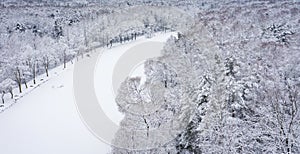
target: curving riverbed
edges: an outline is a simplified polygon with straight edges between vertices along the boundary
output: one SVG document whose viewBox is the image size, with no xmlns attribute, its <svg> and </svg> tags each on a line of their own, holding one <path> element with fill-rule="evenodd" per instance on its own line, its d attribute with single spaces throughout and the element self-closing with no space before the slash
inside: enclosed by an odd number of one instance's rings
<svg viewBox="0 0 300 154">
<path fill-rule="evenodd" d="M 84 109 L 93 117 L 97 120 L 97 115 L 93 115 L 90 108 L 97 107 L 102 107 L 104 112 L 112 123 L 117 122 L 123 117 L 118 111 L 115 103 L 113 97 L 108 97 L 107 93 L 113 93 L 112 88 L 112 70 L 120 57 L 129 49 L 142 43 L 151 41 L 158 42 L 164 42 L 171 35 L 169 34 L 160 34 L 151 39 L 141 38 L 134 42 L 129 43 L 109 49 L 98 49 L 88 57 L 86 57 L 74 65 L 68 64 L 68 68 L 61 72 L 61 68 L 57 68 L 51 71 L 49 80 L 18 100 L 18 102 L 10 109 L 0 114 L 0 144 L 1 146 L 0 153 L 11 154 L 21 153 L 40 154 L 66 153 L 79 154 L 87 153 L 92 154 L 106 153 L 110 151 L 110 146 L 107 141 L 102 141 L 96 138 L 94 131 L 89 131 L 87 123 L 84 116 L 80 115 Z M 77 69 L 85 69 L 87 72 L 92 71 L 91 76 L 84 71 L 79 73 L 90 77 L 90 80 L 79 80 L 85 85 L 91 84 L 93 92 L 83 91 L 86 96 L 94 95 L 97 104 L 91 105 L 88 99 L 83 101 L 83 108 L 76 105 L 77 99 L 74 93 L 76 85 L 73 83 L 78 79 L 74 74 Z M 105 123 L 100 123 L 101 128 L 112 129 Z M 93 61 L 97 65 L 91 65 Z"/>
</svg>

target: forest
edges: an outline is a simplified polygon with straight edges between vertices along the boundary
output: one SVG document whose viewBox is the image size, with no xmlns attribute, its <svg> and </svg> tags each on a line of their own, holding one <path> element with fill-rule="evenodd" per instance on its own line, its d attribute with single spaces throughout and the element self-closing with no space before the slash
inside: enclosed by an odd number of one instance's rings
<svg viewBox="0 0 300 154">
<path fill-rule="evenodd" d="M 240 153 L 295 154 L 300 153 L 300 12 L 300 2 L 294 1 L 274 1 L 270 0 L 240 1 L 206 1 L 156 0 L 98 1 L 94 0 L 62 1 L 55 0 L 51 3 L 47 1 L 14 1 L 2 0 L 0 8 L 0 88 L 3 104 L 8 100 L 3 97 L 11 99 L 28 87 L 27 83 L 37 84 L 36 76 L 43 74 L 48 75 L 48 71 L 61 65 L 65 68 L 71 63 L 100 47 L 109 48 L 136 40 L 140 36 L 152 37 L 153 34 L 160 32 L 174 32 L 178 34 L 169 38 L 161 52 L 162 56 L 145 61 L 146 82 L 141 84 L 140 77 L 128 78 L 121 84 L 116 100 L 119 111 L 125 115 L 120 124 L 120 128 L 115 135 L 111 153 L 116 154 L 159 154 L 173 153 L 184 154 L 223 154 Z"/>
</svg>

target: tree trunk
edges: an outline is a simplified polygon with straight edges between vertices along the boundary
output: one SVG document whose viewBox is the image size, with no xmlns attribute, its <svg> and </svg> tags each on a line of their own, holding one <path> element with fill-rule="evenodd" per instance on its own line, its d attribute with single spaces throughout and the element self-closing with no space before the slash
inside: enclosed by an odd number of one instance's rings
<svg viewBox="0 0 300 154">
<path fill-rule="evenodd" d="M 48 69 L 48 65 L 46 68 L 46 76 L 49 77 Z"/>
<path fill-rule="evenodd" d="M 85 25 L 84 26 L 84 41 L 85 47 L 88 47 L 87 34 L 86 30 L 87 32 Z"/>
<path fill-rule="evenodd" d="M 22 88 L 20 83 L 18 83 L 19 91 L 21 94 L 22 92 Z"/>
<path fill-rule="evenodd" d="M 167 80 L 164 80 L 164 85 L 166 89 L 167 87 Z"/>
<path fill-rule="evenodd" d="M 76 53 L 76 60 L 79 61 L 80 51 L 79 49 Z"/>
<path fill-rule="evenodd" d="M 66 67 L 66 54 L 64 50 L 63 58 L 64 66 L 64 70 Z"/>
<path fill-rule="evenodd" d="M 33 83 L 36 84 L 36 63 L 34 62 L 32 70 L 33 70 L 32 74 L 33 72 Z"/>
<path fill-rule="evenodd" d="M 13 93 L 12 87 L 9 91 L 9 92 L 11 95 L 11 99 L 13 99 L 14 98 Z"/>
<path fill-rule="evenodd" d="M 2 97 L 2 104 L 4 104 L 5 103 L 4 98 L 5 92 L 3 90 L 2 94 L 1 99 Z"/>
<path fill-rule="evenodd" d="M 20 71 L 18 67 L 16 68 L 15 77 L 16 81 L 18 85 L 19 91 L 21 94 L 22 92 L 22 85 L 20 84 L 22 84 Z"/>
<path fill-rule="evenodd" d="M 23 78 L 24 83 L 26 90 L 28 87 L 27 82 L 25 78 Z"/>
<path fill-rule="evenodd" d="M 44 62 L 43 62 L 45 71 L 46 73 L 47 78 L 49 75 L 48 71 L 49 65 L 49 58 L 47 56 L 43 58 Z"/>
</svg>

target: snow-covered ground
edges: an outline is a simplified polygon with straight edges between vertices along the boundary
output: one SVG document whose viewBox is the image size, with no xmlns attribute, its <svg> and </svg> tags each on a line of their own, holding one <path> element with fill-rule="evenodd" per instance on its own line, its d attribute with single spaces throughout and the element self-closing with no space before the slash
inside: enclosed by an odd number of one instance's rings
<svg viewBox="0 0 300 154">
<path fill-rule="evenodd" d="M 64 154 L 68 153 L 73 154 L 100 154 L 109 152 L 110 148 L 110 145 L 104 143 L 95 137 L 87 128 L 81 118 L 77 110 L 76 103 L 74 103 L 73 86 L 73 75 L 74 65 L 68 64 L 68 68 L 64 70 L 60 67 L 51 70 L 49 80 L 42 76 L 39 79 L 43 78 L 44 82 L 35 88 L 31 87 L 27 91 L 11 108 L 0 114 L 0 146 L 1 144 L 0 153 L 7 154 Z M 113 66 L 118 61 L 117 55 L 121 56 L 128 48 L 147 41 L 165 41 L 170 35 L 170 33 L 166 34 L 159 34 L 155 37 L 151 39 L 140 38 L 139 40 L 109 49 L 96 49 L 99 53 L 103 52 L 99 60 L 95 76 L 95 87 L 100 87 L 100 89 L 96 88 L 96 92 L 101 91 L 101 86 L 96 86 L 100 83 L 97 77 L 103 77 L 103 75 L 112 75 L 110 74 L 97 74 L 98 69 L 106 68 L 105 72 L 112 72 Z M 101 104 L 106 114 L 107 113 L 112 113 L 107 116 L 115 116 L 115 119 L 119 119 L 123 117 L 118 111 L 113 99 L 111 97 L 109 101 L 105 101 L 106 105 Z M 88 62 L 89 57 L 85 57 L 87 58 L 81 59 L 81 63 Z M 137 71 L 133 72 L 143 72 L 139 66 Z M 109 63 L 102 64 L 103 59 Z M 94 53 L 90 56 L 95 56 L 98 54 Z M 113 60 L 107 59 L 114 56 Z M 133 74 L 138 75 L 138 73 Z"/>
</svg>

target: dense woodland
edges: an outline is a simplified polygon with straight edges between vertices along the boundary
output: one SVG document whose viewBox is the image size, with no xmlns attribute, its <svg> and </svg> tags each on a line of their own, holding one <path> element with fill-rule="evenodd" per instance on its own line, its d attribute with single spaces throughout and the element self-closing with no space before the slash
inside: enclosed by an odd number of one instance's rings
<svg viewBox="0 0 300 154">
<path fill-rule="evenodd" d="M 112 153 L 163 153 L 182 153 L 186 154 L 213 153 L 300 153 L 300 51 L 300 3 L 291 1 L 174 1 L 149 1 L 79 1 L 67 2 L 55 1 L 49 4 L 46 0 L 38 3 L 29 3 L 24 0 L 17 2 L 2 1 L 0 18 L 1 22 L 0 31 L 0 87 L 3 94 L 10 94 L 12 88 L 18 87 L 20 92 L 26 87 L 27 82 L 35 82 L 36 75 L 46 73 L 49 69 L 68 62 L 83 54 L 97 47 L 110 47 L 115 44 L 125 43 L 141 35 L 150 35 L 156 32 L 173 31 L 179 31 L 178 35 L 170 38 L 163 49 L 161 57 L 150 59 L 145 63 L 146 82 L 141 85 L 140 78 L 129 78 L 121 84 L 116 100 L 119 109 L 125 116 L 120 125 L 121 127 L 115 137 Z M 19 4 L 24 7 L 15 9 Z"/>
<path fill-rule="evenodd" d="M 119 91 L 117 102 L 125 117 L 121 123 L 122 127 L 116 135 L 115 144 L 123 148 L 114 148 L 112 153 L 189 153 L 194 154 L 205 153 L 300 153 L 300 115 L 299 111 L 300 103 L 300 54 L 299 50 L 300 46 L 300 14 L 299 3 L 285 2 L 270 3 L 265 1 L 241 4 L 229 3 L 217 8 L 199 11 L 196 22 L 179 35 L 170 39 L 165 46 L 161 57 L 146 61 L 147 82 L 141 86 L 139 78 L 130 78 L 123 83 Z"/>
</svg>

